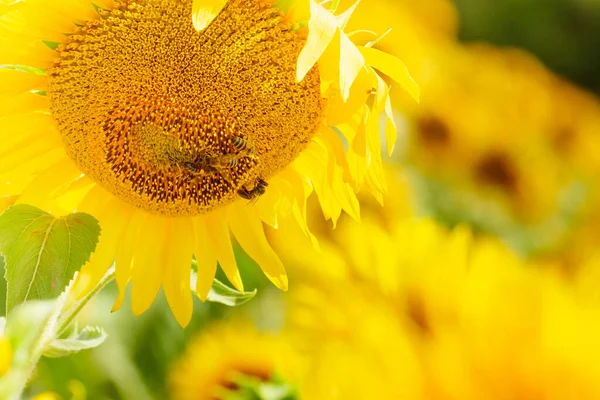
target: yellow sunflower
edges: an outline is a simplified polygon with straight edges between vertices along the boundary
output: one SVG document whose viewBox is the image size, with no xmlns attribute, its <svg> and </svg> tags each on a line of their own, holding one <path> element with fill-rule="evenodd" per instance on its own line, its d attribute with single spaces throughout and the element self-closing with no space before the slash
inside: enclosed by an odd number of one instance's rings
<svg viewBox="0 0 600 400">
<path fill-rule="evenodd" d="M 265 239 L 262 223 L 277 227 L 279 216 L 292 215 L 308 235 L 304 202 L 315 191 L 325 216 L 335 221 L 343 210 L 358 219 L 359 207 L 354 192 L 363 186 L 380 198 L 386 189 L 381 167 L 379 114 L 387 113 L 386 134 L 389 154 L 396 140 L 388 89 L 379 73 L 387 74 L 416 98 L 419 90 L 399 59 L 356 41 L 344 29 L 355 7 L 340 13 L 312 1 L 263 1 L 121 0 L 44 0 L 6 1 L 0 3 L 0 133 L 3 144 L 0 162 L 1 206 L 25 202 L 56 213 L 76 210 L 90 213 L 99 219 L 103 231 L 97 249 L 81 273 L 78 287 L 82 293 L 94 286 L 114 260 L 120 294 L 114 308 L 121 306 L 126 286 L 131 280 L 133 312 L 140 315 L 150 306 L 161 286 L 180 325 L 186 325 L 191 317 L 190 260 L 194 254 L 199 270 L 196 293 L 205 300 L 218 263 L 234 286 L 244 291 L 233 253 L 232 238 L 258 263 L 272 282 L 284 291 L 288 284 L 284 267 Z"/>
<path fill-rule="evenodd" d="M 560 275 L 525 263 L 495 240 L 473 240 L 468 230 L 459 229 L 449 233 L 430 221 L 406 221 L 395 225 L 391 234 L 375 236 L 378 227 L 366 222 L 352 231 L 354 240 L 349 242 L 341 227 L 334 232 L 341 244 L 323 251 L 323 257 L 299 258 L 289 263 L 312 273 L 299 278 L 292 291 L 287 329 L 308 359 L 308 371 L 300 383 L 299 390 L 306 398 L 331 399 L 335 398 L 356 399 L 368 398 L 370 389 L 379 398 L 442 399 L 596 399 L 600 394 L 598 359 L 600 351 L 595 338 L 600 335 L 597 268 L 592 279 L 586 278 L 579 288 L 565 282 Z M 328 267 L 336 263 L 346 267 L 346 275 L 333 285 Z M 355 247 L 361 247 L 365 254 L 363 260 L 356 262 Z M 363 270 L 367 264 L 370 272 L 366 278 Z"/>
<path fill-rule="evenodd" d="M 169 380 L 170 400 L 207 400 L 227 398 L 227 394 L 235 393 L 239 388 L 240 380 L 251 379 L 264 383 L 272 382 L 277 379 L 282 379 L 289 383 L 294 382 L 301 363 L 299 356 L 292 347 L 281 336 L 260 332 L 249 322 L 238 320 L 231 322 L 221 322 L 215 323 L 204 330 L 190 342 L 184 353 L 171 369 Z"/>
</svg>

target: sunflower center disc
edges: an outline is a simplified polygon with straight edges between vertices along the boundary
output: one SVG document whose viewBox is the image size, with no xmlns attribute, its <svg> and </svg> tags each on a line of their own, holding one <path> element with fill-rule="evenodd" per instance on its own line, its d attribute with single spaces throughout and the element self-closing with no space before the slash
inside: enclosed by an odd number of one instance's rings
<svg viewBox="0 0 600 400">
<path fill-rule="evenodd" d="M 318 71 L 315 67 L 301 83 L 295 83 L 295 66 L 306 36 L 294 29 L 281 13 L 267 2 L 258 0 L 232 0 L 210 26 L 200 33 L 193 29 L 191 0 L 146 0 L 142 1 L 117 1 L 114 10 L 99 10 L 99 18 L 77 29 L 58 49 L 59 57 L 49 71 L 51 110 L 62 134 L 67 152 L 85 173 L 120 198 L 137 207 L 163 215 L 198 215 L 234 200 L 241 186 L 251 187 L 258 177 L 266 179 L 286 166 L 307 146 L 321 121 L 323 105 Z"/>
</svg>

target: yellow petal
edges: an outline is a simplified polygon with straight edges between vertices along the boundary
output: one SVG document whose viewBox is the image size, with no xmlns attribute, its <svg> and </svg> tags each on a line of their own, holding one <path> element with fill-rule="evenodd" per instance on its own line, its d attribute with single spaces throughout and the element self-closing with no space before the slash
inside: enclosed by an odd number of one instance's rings
<svg viewBox="0 0 600 400">
<path fill-rule="evenodd" d="M 129 221 L 129 214 L 121 206 L 121 202 L 113 198 L 106 204 L 97 204 L 104 209 L 92 210 L 86 208 L 86 212 L 89 212 L 98 219 L 101 229 L 100 237 L 96 248 L 89 261 L 83 266 L 76 285 L 74 288 L 74 293 L 78 299 L 88 293 L 99 282 L 113 262 L 116 254 L 118 245 L 121 243 L 124 233 Z"/>
<path fill-rule="evenodd" d="M 206 301 L 208 294 L 216 273 L 217 265 L 217 258 L 214 252 L 212 242 L 208 235 L 206 224 L 204 217 L 199 217 L 192 221 L 194 233 L 193 252 L 197 262 L 198 269 L 196 286 L 195 290 L 197 294 L 202 301 Z"/>
<path fill-rule="evenodd" d="M 146 311 L 151 305 L 159 292 L 163 278 L 164 267 L 168 257 L 167 253 L 171 243 L 171 227 L 167 222 L 166 218 L 153 215 L 147 214 L 140 225 L 139 232 L 133 252 L 133 259 L 131 276 L 132 284 L 132 310 L 135 315 L 140 315 Z"/>
<path fill-rule="evenodd" d="M 43 76 L 7 69 L 0 68 L 0 96 L 14 96 L 34 89 L 41 90 L 46 86 L 47 78 Z"/>
<path fill-rule="evenodd" d="M 193 220 L 194 238 L 193 252 L 197 262 L 197 280 L 195 289 L 197 294 L 202 301 L 206 301 L 207 297 L 215 276 L 217 267 L 217 257 L 214 251 L 211 239 L 209 237 L 204 217 L 199 217 Z"/>
<path fill-rule="evenodd" d="M 388 157 L 391 157 L 396 145 L 397 137 L 397 127 L 394 119 L 393 110 L 391 104 L 391 100 L 389 94 L 385 102 L 386 124 L 385 132 L 386 134 L 386 141 L 387 151 Z"/>
<path fill-rule="evenodd" d="M 9 207 L 13 205 L 16 200 L 17 196 L 2 196 L 4 197 L 0 197 L 0 214 L 4 211 Z"/>
<path fill-rule="evenodd" d="M 353 42 L 348 38 L 346 34 L 342 33 L 340 35 L 340 61 L 339 65 L 340 71 L 340 89 L 344 103 L 348 100 L 351 88 L 365 64 L 365 60 L 361 53 Z"/>
<path fill-rule="evenodd" d="M 243 202 L 239 201 L 229 207 L 228 211 L 231 230 L 240 245 L 252 259 L 256 261 L 269 279 L 276 286 L 282 290 L 287 290 L 288 286 L 288 281 L 286 272 L 284 266 L 267 241 L 265 235 L 262 223 L 255 209 L 244 205 Z"/>
<path fill-rule="evenodd" d="M 167 301 L 172 312 L 181 327 L 185 327 L 189 324 L 193 311 L 192 293 L 190 287 L 190 283 L 191 265 L 194 239 L 193 234 L 193 228 L 191 220 L 186 218 L 180 218 L 169 221 L 172 226 L 170 240 L 171 244 L 168 249 L 168 253 L 165 260 L 165 271 L 163 288 Z"/>
<path fill-rule="evenodd" d="M 334 16 L 313 0 L 310 0 L 310 9 L 311 15 L 308 26 L 309 32 L 307 41 L 298 58 L 296 80 L 299 82 L 303 80 L 306 75 L 314 66 L 330 44 L 338 28 L 336 24 L 337 22 Z"/>
<path fill-rule="evenodd" d="M 277 228 L 278 224 L 278 212 L 280 208 L 281 200 L 281 192 L 277 185 L 278 179 L 271 179 L 269 182 L 269 187 L 265 194 L 254 204 L 259 213 L 261 220 L 273 228 Z"/>
<path fill-rule="evenodd" d="M 378 70 L 388 76 L 399 84 L 417 101 L 419 101 L 420 95 L 420 91 L 419 87 L 410 74 L 405 64 L 398 58 L 394 56 L 373 48 L 361 47 L 359 48 L 364 57 L 367 64 Z"/>
<path fill-rule="evenodd" d="M 13 357 L 13 348 L 12 344 L 10 340 L 7 336 L 0 336 L 0 378 L 7 374 L 10 370 L 12 365 Z"/>
<path fill-rule="evenodd" d="M 223 211 L 215 211 L 206 216 L 206 224 L 219 263 L 225 274 L 233 286 L 240 292 L 244 292 L 244 287 L 237 265 L 231 241 L 231 238 L 227 221 L 226 216 Z"/>
<path fill-rule="evenodd" d="M 66 192 L 73 182 L 81 176 L 81 172 L 75 163 L 69 159 L 65 159 L 52 166 L 42 173 L 37 175 L 35 179 L 28 186 L 17 201 L 17 204 L 30 204 L 47 211 L 51 211 L 49 207 L 54 198 Z"/>
<path fill-rule="evenodd" d="M 356 2 L 343 13 L 340 15 L 336 17 L 337 23 L 337 24 L 341 29 L 345 29 L 345 28 L 348 23 L 350 19 L 360 2 L 360 0 L 357 0 Z"/>
<path fill-rule="evenodd" d="M 57 197 L 51 204 L 51 209 L 61 210 L 56 213 L 62 215 L 75 211 L 83 199 L 96 184 L 92 179 L 86 176 L 83 176 L 72 183 L 64 194 Z"/>
<path fill-rule="evenodd" d="M 27 160 L 38 157 L 41 157 L 57 149 L 62 149 L 60 139 L 55 137 L 48 137 L 43 139 L 25 143 L 20 147 L 9 153 L 0 157 L 0 173 L 5 173 L 18 168 L 23 164 L 23 160 Z"/>
<path fill-rule="evenodd" d="M 350 121 L 352 117 L 367 101 L 372 84 L 369 74 L 365 68 L 362 68 L 359 73 L 354 83 L 351 87 L 349 95 L 346 101 L 343 100 L 341 96 L 328 96 L 329 98 L 326 111 L 327 125 L 332 126 L 336 126 Z"/>
<path fill-rule="evenodd" d="M 132 276 L 132 266 L 134 253 L 136 242 L 142 221 L 146 218 L 146 213 L 129 208 L 129 212 L 130 218 L 129 223 L 126 227 L 124 236 L 122 242 L 117 245 L 115 265 L 116 269 L 116 281 L 119 292 L 112 309 L 113 312 L 120 308 L 124 300 L 127 286 Z"/>
<path fill-rule="evenodd" d="M 227 0 L 194 0 L 192 8 L 192 20 L 194 27 L 198 32 L 204 29 L 213 21 L 226 5 Z"/>
</svg>

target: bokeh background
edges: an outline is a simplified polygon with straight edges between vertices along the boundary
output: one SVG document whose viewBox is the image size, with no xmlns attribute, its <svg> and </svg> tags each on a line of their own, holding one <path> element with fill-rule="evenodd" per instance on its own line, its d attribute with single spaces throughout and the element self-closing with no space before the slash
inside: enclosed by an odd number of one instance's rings
<svg viewBox="0 0 600 400">
<path fill-rule="evenodd" d="M 421 87 L 423 101 L 418 105 L 393 87 L 399 141 L 387 167 L 388 194 L 384 199 L 362 198 L 362 225 L 343 215 L 334 231 L 316 209 L 309 211 L 313 233 L 320 243 L 318 252 L 307 236 L 280 223 L 284 233 L 274 244 L 290 270 L 290 293 L 281 293 L 267 282 L 257 266 L 240 250 L 237 254 L 246 287 L 259 289 L 252 302 L 235 308 L 196 301 L 193 322 L 182 331 L 161 297 L 148 312 L 136 319 L 126 307 L 112 315 L 109 311 L 116 295 L 114 287 L 103 293 L 84 315 L 86 321 L 104 326 L 110 337 L 100 348 L 63 359 L 43 359 L 28 395 L 51 392 L 63 399 L 116 400 L 185 399 L 457 399 L 600 399 L 600 348 L 596 343 L 600 320 L 598 243 L 600 239 L 600 101 L 600 1 L 588 0 L 363 0 L 350 23 L 350 29 L 368 29 L 381 34 L 383 27 L 394 29 L 376 46 L 402 58 Z M 372 40 L 366 32 L 355 37 L 355 41 Z"/>
</svg>

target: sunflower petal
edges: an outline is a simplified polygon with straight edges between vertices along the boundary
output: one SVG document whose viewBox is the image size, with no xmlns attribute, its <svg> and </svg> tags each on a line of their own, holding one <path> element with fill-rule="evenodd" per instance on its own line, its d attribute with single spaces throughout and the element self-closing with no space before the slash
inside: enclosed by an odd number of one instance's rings
<svg viewBox="0 0 600 400">
<path fill-rule="evenodd" d="M 228 225 L 226 221 L 226 217 L 222 211 L 216 211 L 204 217 L 206 218 L 207 226 L 219 263 L 225 274 L 230 281 L 237 290 L 243 293 L 244 289 L 243 283 L 238 269 L 233 249 Z"/>
<path fill-rule="evenodd" d="M 269 279 L 274 284 L 283 291 L 287 290 L 288 286 L 288 281 L 286 272 L 284 266 L 267 241 L 265 235 L 263 225 L 256 211 L 253 207 L 248 207 L 239 201 L 228 208 L 230 226 L 233 233 L 238 242 L 248 255 L 256 261 Z"/>
<path fill-rule="evenodd" d="M 367 64 L 378 70 L 388 76 L 399 84 L 417 101 L 419 101 L 420 95 L 420 91 L 419 87 L 410 74 L 407 67 L 401 60 L 394 56 L 373 48 L 362 47 L 358 48 L 364 57 Z"/>
<path fill-rule="evenodd" d="M 306 75 L 314 66 L 325 51 L 333 39 L 338 28 L 335 16 L 329 12 L 313 0 L 310 0 L 310 11 L 311 15 L 308 26 L 309 32 L 307 41 L 298 58 L 296 80 L 299 82 L 303 80 Z"/>
<path fill-rule="evenodd" d="M 112 309 L 113 312 L 120 308 L 124 300 L 127 286 L 132 277 L 132 266 L 135 246 L 141 224 L 146 215 L 145 213 L 134 209 L 129 209 L 130 218 L 122 242 L 118 244 L 116 255 L 116 281 L 119 292 Z"/>
<path fill-rule="evenodd" d="M 396 145 L 397 137 L 397 127 L 394 119 L 393 110 L 391 104 L 391 100 L 388 94 L 385 104 L 386 124 L 385 132 L 386 136 L 386 141 L 387 151 L 388 157 L 391 157 Z"/>
<path fill-rule="evenodd" d="M 81 172 L 71 159 L 66 158 L 52 166 L 42 173 L 38 174 L 23 192 L 17 201 L 18 204 L 30 204 L 42 209 L 48 210 L 52 200 L 56 197 L 66 192 L 72 183 L 81 176 Z"/>
<path fill-rule="evenodd" d="M 80 298 L 86 294 L 97 285 L 113 262 L 118 245 L 121 241 L 126 227 L 129 221 L 129 214 L 120 205 L 120 201 L 113 198 L 110 202 L 104 205 L 98 204 L 102 209 L 94 210 L 86 209 L 87 212 L 91 212 L 99 221 L 101 228 L 100 238 L 96 248 L 89 261 L 83 266 L 79 275 L 77 283 L 74 289 L 75 297 Z"/>
<path fill-rule="evenodd" d="M 194 0 L 192 8 L 192 20 L 194 27 L 197 31 L 202 31 L 215 19 L 225 6 L 228 0 Z"/>
<path fill-rule="evenodd" d="M 170 230 L 171 234 L 171 244 L 169 247 L 169 253 L 166 259 L 163 289 L 170 308 L 181 327 L 185 327 L 189 324 L 193 311 L 192 293 L 190 287 L 191 262 L 194 242 L 192 222 L 188 219 L 173 219 L 170 223 L 172 226 Z"/>
<path fill-rule="evenodd" d="M 141 224 L 140 229 L 141 234 L 137 238 L 135 247 L 133 251 L 133 259 L 131 279 L 132 281 L 132 310 L 135 316 L 140 315 L 150 307 L 157 295 L 161 286 L 166 258 L 166 251 L 171 245 L 171 235 L 170 226 L 165 218 L 153 215 L 147 214 Z"/>
<path fill-rule="evenodd" d="M 194 243 L 193 251 L 197 262 L 198 271 L 195 291 L 202 301 L 206 301 L 209 292 L 215 276 L 217 268 L 217 257 L 213 249 L 212 243 L 208 235 L 206 223 L 204 217 L 198 217 L 193 221 Z"/>
<path fill-rule="evenodd" d="M 14 96 L 35 89 L 39 90 L 44 88 L 47 82 L 47 78 L 44 76 L 36 75 L 8 69 L 4 69 L 0 67 L 0 97 Z"/>
<path fill-rule="evenodd" d="M 339 65 L 340 69 L 340 90 L 342 94 L 343 101 L 346 102 L 350 95 L 350 90 L 357 78 L 361 70 L 365 64 L 365 59 L 354 43 L 350 40 L 346 34 L 342 33 L 340 35 L 340 61 Z"/>
</svg>

